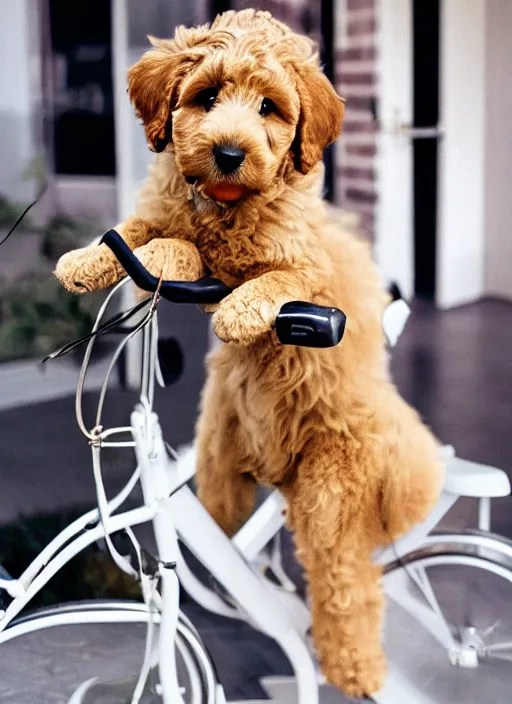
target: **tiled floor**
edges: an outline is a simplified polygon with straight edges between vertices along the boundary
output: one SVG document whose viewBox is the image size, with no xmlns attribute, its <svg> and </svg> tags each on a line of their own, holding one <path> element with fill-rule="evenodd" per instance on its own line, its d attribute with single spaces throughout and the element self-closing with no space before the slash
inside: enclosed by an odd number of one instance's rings
<svg viewBox="0 0 512 704">
<path fill-rule="evenodd" d="M 454 445 L 461 456 L 500 466 L 512 477 L 512 448 L 509 440 L 512 428 L 512 365 L 512 305 L 494 301 L 488 301 L 440 314 L 427 304 L 417 304 L 407 328 L 393 355 L 393 373 L 404 396 L 418 407 L 440 438 Z M 12 521 L 19 514 L 54 510 L 77 503 L 91 503 L 94 498 L 87 445 L 75 427 L 72 396 L 0 412 L 0 475 L 3 487 L 0 496 L 0 522 Z M 85 635 L 72 646 L 64 635 L 44 644 L 14 643 L 0 657 L 0 704 L 52 704 L 64 702 L 75 672 L 82 674 L 95 670 L 94 653 L 111 676 L 123 676 L 128 664 L 139 657 L 141 639 L 104 633 L 104 643 L 89 644 Z M 230 699 L 265 697 L 258 680 L 261 676 L 289 674 L 289 666 L 275 644 L 242 624 L 224 621 L 194 609 L 194 617 L 215 659 Z M 202 381 L 202 359 L 206 343 L 204 318 L 180 314 L 180 335 L 188 351 L 187 370 L 179 385 L 158 393 L 157 406 L 166 435 L 178 445 L 192 438 L 197 397 Z M 512 537 L 512 498 L 494 501 L 493 529 Z M 116 391 L 110 398 L 106 417 L 126 420 L 135 396 L 128 392 Z M 460 501 L 446 521 L 452 525 L 471 525 L 476 515 L 472 500 Z M 107 489 L 114 491 L 126 476 L 126 463 L 117 455 L 107 473 Z M 490 689 L 478 704 L 501 704 L 499 689 Z M 491 605 L 503 614 L 510 611 L 510 603 L 496 595 Z M 437 700 L 441 703 L 458 704 L 456 690 Z M 58 662 L 63 649 L 71 662 Z M 116 658 L 104 657 L 116 650 Z M 417 704 L 398 700 L 393 704 Z"/>
</svg>

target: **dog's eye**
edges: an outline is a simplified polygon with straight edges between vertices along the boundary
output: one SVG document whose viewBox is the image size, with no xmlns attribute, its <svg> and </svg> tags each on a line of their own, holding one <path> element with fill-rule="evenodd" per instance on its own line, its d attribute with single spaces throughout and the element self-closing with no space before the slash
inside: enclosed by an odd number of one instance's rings
<svg viewBox="0 0 512 704">
<path fill-rule="evenodd" d="M 271 99 L 267 98 L 263 98 L 262 102 L 260 106 L 259 113 L 262 116 L 268 116 L 269 114 L 277 112 L 277 108 L 275 104 Z"/>
<path fill-rule="evenodd" d="M 199 93 L 196 97 L 195 102 L 203 107 L 208 112 L 213 106 L 217 98 L 219 92 L 217 88 L 212 87 L 204 90 Z"/>
</svg>

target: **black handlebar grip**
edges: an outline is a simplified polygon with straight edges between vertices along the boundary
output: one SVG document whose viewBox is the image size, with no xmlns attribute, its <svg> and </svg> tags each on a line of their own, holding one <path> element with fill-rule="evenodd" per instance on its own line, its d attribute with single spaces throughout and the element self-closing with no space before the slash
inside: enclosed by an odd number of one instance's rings
<svg viewBox="0 0 512 704">
<path fill-rule="evenodd" d="M 299 301 L 294 301 L 283 305 L 276 320 L 276 331 L 279 341 L 283 344 L 287 344 L 319 348 L 335 347 L 342 340 L 346 323 L 346 316 L 342 311 L 336 308 L 326 307 Z"/>
<path fill-rule="evenodd" d="M 163 280 L 160 287 L 160 296 L 174 303 L 183 303 L 204 304 L 217 303 L 231 293 L 231 289 L 218 279 L 207 277 L 194 282 Z M 101 242 L 107 245 L 115 255 L 126 272 L 138 287 L 149 292 L 153 292 L 158 288 L 159 279 L 151 274 L 137 258 L 116 230 L 111 229 L 101 237 Z"/>
</svg>

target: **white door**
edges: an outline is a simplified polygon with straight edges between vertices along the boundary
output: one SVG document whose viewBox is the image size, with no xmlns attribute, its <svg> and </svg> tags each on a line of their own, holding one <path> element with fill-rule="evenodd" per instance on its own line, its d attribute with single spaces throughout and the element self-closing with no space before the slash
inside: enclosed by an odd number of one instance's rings
<svg viewBox="0 0 512 704">
<path fill-rule="evenodd" d="M 437 304 L 444 308 L 466 303 L 479 298 L 484 292 L 484 200 L 485 178 L 484 148 L 485 140 L 485 68 L 486 0 L 444 0 L 441 4 L 440 120 L 444 131 L 439 150 L 438 189 Z"/>
<path fill-rule="evenodd" d="M 440 307 L 446 308 L 476 300 L 484 293 L 484 184 L 485 174 L 484 151 L 485 119 L 485 0 L 440 0 L 439 123 L 428 128 L 412 129 L 414 89 L 421 90 L 421 85 L 414 86 L 413 69 L 413 0 L 379 0 L 378 77 L 380 128 L 377 159 L 378 194 L 376 240 L 376 257 L 385 276 L 398 282 L 407 296 L 414 294 L 413 139 L 438 138 L 436 258 L 435 302 Z"/>
<path fill-rule="evenodd" d="M 412 296 L 414 283 L 413 256 L 412 149 L 411 139 L 402 126 L 412 125 L 413 109 L 412 61 L 412 0 L 380 0 L 379 11 L 379 34 L 376 42 L 379 49 L 378 70 L 378 115 L 380 127 L 377 142 L 377 200 L 375 256 L 385 277 L 398 283 L 406 297 Z"/>
</svg>

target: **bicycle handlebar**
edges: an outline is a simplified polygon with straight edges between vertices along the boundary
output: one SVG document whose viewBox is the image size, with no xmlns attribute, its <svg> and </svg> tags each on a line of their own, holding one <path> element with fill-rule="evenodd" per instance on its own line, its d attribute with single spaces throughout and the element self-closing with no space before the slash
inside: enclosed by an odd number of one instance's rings
<svg viewBox="0 0 512 704">
<path fill-rule="evenodd" d="M 347 319 L 341 310 L 300 301 L 293 301 L 283 305 L 276 319 L 275 329 L 280 343 L 318 348 L 335 347 L 342 339 Z M 218 303 L 233 291 L 217 278 L 206 277 L 194 282 L 163 280 L 160 284 L 159 293 L 165 299 L 175 303 L 192 303 L 199 304 Z M 111 229 L 101 237 L 101 242 L 107 245 L 115 255 L 126 272 L 138 287 L 152 293 L 158 288 L 159 280 L 148 271 L 133 253 L 117 231 Z"/>
<path fill-rule="evenodd" d="M 159 292 L 163 299 L 176 303 L 184 303 L 203 304 L 218 303 L 233 291 L 217 278 L 206 277 L 194 282 L 163 280 Z M 117 231 L 111 229 L 101 237 L 101 242 L 107 245 L 112 251 L 130 277 L 140 289 L 153 293 L 158 287 L 159 280 L 148 271 L 133 253 Z"/>
</svg>

